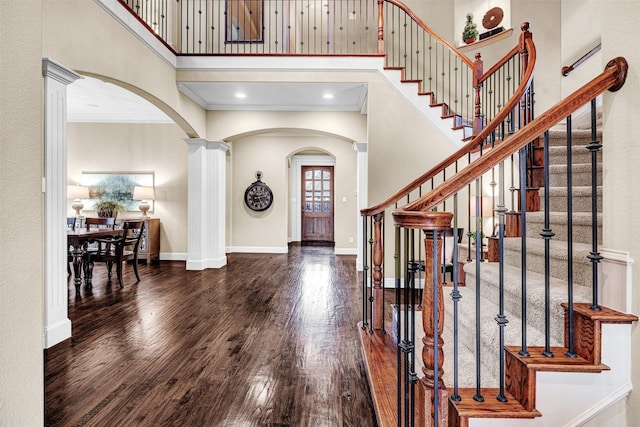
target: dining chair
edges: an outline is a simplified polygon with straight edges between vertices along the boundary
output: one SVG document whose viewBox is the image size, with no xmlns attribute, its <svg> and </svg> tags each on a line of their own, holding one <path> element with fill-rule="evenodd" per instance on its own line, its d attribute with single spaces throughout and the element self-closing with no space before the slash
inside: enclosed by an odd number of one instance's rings
<svg viewBox="0 0 640 427">
<path fill-rule="evenodd" d="M 442 231 L 443 238 L 442 253 L 442 271 L 443 283 L 446 283 L 446 274 L 450 272 L 451 281 L 453 281 L 453 277 L 454 267 L 453 262 L 454 240 L 454 230 L 457 230 L 457 242 L 458 244 L 462 242 L 464 232 L 464 228 L 452 228 Z"/>
<path fill-rule="evenodd" d="M 108 280 L 111 280 L 112 274 L 112 268 L 115 263 L 118 281 L 121 288 L 123 287 L 123 281 L 122 274 L 123 264 L 127 261 L 133 261 L 133 268 L 137 281 L 140 281 L 138 269 L 138 253 L 142 237 L 144 233 L 144 220 L 136 220 L 126 221 L 122 223 L 123 234 L 119 237 L 114 237 L 102 239 L 97 239 L 98 247 L 97 251 L 88 254 L 88 260 L 89 268 L 93 269 L 94 262 L 103 262 L 107 265 Z"/>
</svg>

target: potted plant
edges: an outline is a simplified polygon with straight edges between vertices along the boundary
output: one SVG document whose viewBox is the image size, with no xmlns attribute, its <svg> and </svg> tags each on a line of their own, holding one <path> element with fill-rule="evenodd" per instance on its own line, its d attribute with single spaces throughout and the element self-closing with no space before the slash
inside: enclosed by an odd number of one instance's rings
<svg viewBox="0 0 640 427">
<path fill-rule="evenodd" d="M 475 245 L 477 233 L 476 231 L 472 231 L 470 234 L 471 238 L 471 244 L 474 245 Z M 481 232 L 480 238 L 481 236 L 481 242 L 486 237 L 484 233 L 485 232 Z"/>
<path fill-rule="evenodd" d="M 469 13 L 466 16 L 467 21 L 466 22 L 463 30 L 462 37 L 465 43 L 467 44 L 474 43 L 478 35 L 477 26 L 473 21 L 473 14 Z"/>
<path fill-rule="evenodd" d="M 124 208 L 122 204 L 116 200 L 102 199 L 95 204 L 95 210 L 98 217 L 116 217 L 118 212 L 123 212 Z"/>
</svg>

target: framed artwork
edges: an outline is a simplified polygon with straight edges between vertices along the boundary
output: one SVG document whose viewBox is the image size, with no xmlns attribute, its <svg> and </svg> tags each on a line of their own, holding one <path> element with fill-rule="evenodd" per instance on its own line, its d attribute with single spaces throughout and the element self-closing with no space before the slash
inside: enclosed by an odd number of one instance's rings
<svg viewBox="0 0 640 427">
<path fill-rule="evenodd" d="M 88 187 L 90 199 L 83 201 L 85 205 L 84 210 L 94 210 L 94 205 L 98 200 L 103 199 L 116 200 L 123 204 L 126 211 L 138 211 L 139 200 L 133 200 L 133 191 L 135 186 L 154 186 L 154 172 L 82 172 L 81 184 Z M 150 207 L 149 211 L 153 212 L 154 206 L 154 202 L 149 200 Z"/>
<path fill-rule="evenodd" d="M 234 0 L 226 0 L 225 4 L 226 30 L 225 34 L 226 42 L 242 43 L 263 42 L 263 0 L 246 0 L 242 1 Z"/>
</svg>

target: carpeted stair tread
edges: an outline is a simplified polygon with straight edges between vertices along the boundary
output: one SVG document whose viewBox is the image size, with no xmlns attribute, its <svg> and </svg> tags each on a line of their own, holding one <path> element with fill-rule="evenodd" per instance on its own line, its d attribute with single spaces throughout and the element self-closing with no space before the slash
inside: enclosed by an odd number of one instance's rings
<svg viewBox="0 0 640 427">
<path fill-rule="evenodd" d="M 574 212 L 591 212 L 592 194 L 591 186 L 573 186 L 572 197 L 572 208 Z M 549 187 L 549 205 L 550 211 L 567 212 L 567 193 L 568 191 L 565 185 L 560 187 Z M 597 195 L 597 211 L 602 213 L 602 187 L 598 186 L 596 191 Z M 544 210 L 544 205 L 545 189 L 541 187 L 540 192 L 541 210 Z"/>
<path fill-rule="evenodd" d="M 549 165 L 567 164 L 567 146 L 549 146 Z M 572 164 L 576 164 L 585 163 L 583 164 L 591 163 L 591 152 L 584 146 L 572 146 Z M 597 159 L 598 163 L 602 162 L 602 156 L 598 155 Z"/>
<path fill-rule="evenodd" d="M 589 144 L 592 140 L 591 131 L 590 129 L 572 129 L 572 146 L 580 145 L 580 146 Z M 566 146 L 566 138 L 567 134 L 565 129 L 559 129 L 555 130 L 549 130 L 549 146 Z M 596 133 L 596 137 L 598 141 L 602 142 L 602 131 L 598 130 Z"/>
<path fill-rule="evenodd" d="M 573 242 L 573 279 L 574 283 L 584 286 L 590 286 L 592 282 L 592 265 L 587 257 L 591 251 L 591 244 Z M 552 276 L 563 280 L 567 280 L 568 274 L 567 264 L 568 258 L 568 244 L 566 241 L 554 240 L 550 240 L 550 270 Z M 527 238 L 526 242 L 527 248 L 527 269 L 542 274 L 544 273 L 544 266 L 545 244 L 544 240 L 540 238 Z M 506 265 L 521 267 L 521 238 L 504 238 L 505 260 Z"/>
<path fill-rule="evenodd" d="M 573 212 L 572 218 L 573 242 L 590 243 L 592 238 L 592 214 L 589 212 Z M 550 228 L 555 234 L 552 240 L 561 241 L 568 241 L 568 220 L 566 212 L 549 212 L 549 222 Z M 527 228 L 527 237 L 533 239 L 541 239 L 540 233 L 544 227 L 545 213 L 541 211 L 537 212 L 530 212 L 526 214 Z M 601 242 L 602 230 L 602 214 L 598 212 L 597 217 L 598 237 Z"/>
<path fill-rule="evenodd" d="M 591 169 L 592 165 L 589 163 L 574 163 L 572 166 L 572 186 L 591 186 Z M 555 165 L 549 165 L 549 187 L 567 187 L 567 166 L 563 164 L 557 164 Z M 596 185 L 602 186 L 602 164 L 600 163 L 596 165 L 597 167 L 597 181 Z"/>
</svg>

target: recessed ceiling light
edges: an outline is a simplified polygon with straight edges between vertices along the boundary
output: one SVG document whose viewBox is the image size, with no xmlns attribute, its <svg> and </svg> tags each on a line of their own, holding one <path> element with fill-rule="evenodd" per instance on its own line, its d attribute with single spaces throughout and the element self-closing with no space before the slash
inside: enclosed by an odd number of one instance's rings
<svg viewBox="0 0 640 427">
<path fill-rule="evenodd" d="M 238 98 L 246 98 L 246 94 L 242 93 L 237 93 L 234 95 Z"/>
<path fill-rule="evenodd" d="M 327 99 L 331 99 L 335 96 L 332 94 L 327 94 L 329 93 L 325 94 L 324 93 L 323 98 Z"/>
</svg>

